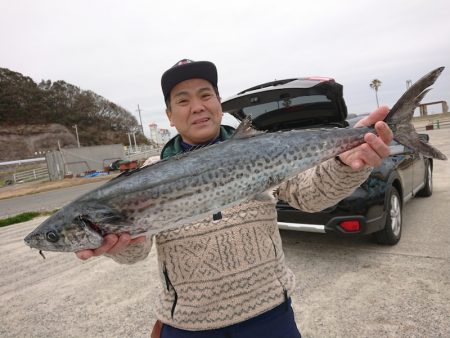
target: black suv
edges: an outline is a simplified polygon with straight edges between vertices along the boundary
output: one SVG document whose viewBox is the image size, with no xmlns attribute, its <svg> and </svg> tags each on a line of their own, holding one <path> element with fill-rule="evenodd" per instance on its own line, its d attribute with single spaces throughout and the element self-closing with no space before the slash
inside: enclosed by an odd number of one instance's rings
<svg viewBox="0 0 450 338">
<path fill-rule="evenodd" d="M 349 196 L 335 205 L 320 212 L 308 213 L 296 210 L 283 201 L 278 202 L 278 224 L 281 229 L 318 232 L 331 232 L 346 236 L 358 236 L 372 234 L 379 243 L 393 245 L 400 240 L 402 228 L 402 211 L 404 203 L 416 195 L 432 196 L 432 173 L 433 163 L 431 159 L 415 153 L 394 141 L 391 145 L 391 156 L 385 159 L 380 167 L 374 169 L 368 179 Z M 306 128 L 350 127 L 363 117 L 355 115 L 348 119 L 346 106 L 343 96 L 343 87 L 331 78 L 311 77 L 309 78 L 295 78 L 270 82 L 247 89 L 222 102 L 223 111 L 229 113 L 240 120 L 251 115 L 253 127 L 271 132 L 283 130 Z M 428 141 L 428 135 L 422 133 L 421 137 Z"/>
</svg>

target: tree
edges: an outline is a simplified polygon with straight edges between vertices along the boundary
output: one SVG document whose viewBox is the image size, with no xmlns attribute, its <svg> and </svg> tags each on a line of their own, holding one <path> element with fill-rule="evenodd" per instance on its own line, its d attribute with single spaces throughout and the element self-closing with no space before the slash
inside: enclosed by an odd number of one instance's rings
<svg viewBox="0 0 450 338">
<path fill-rule="evenodd" d="M 379 107 L 378 94 L 377 96 L 378 89 L 381 85 L 382 82 L 380 80 L 376 79 L 375 79 L 370 83 L 370 87 L 375 90 L 376 97 L 377 107 Z"/>
<path fill-rule="evenodd" d="M 83 145 L 111 144 L 120 142 L 127 143 L 127 131 L 140 125 L 132 114 L 122 107 L 89 90 L 83 90 L 78 87 L 61 80 L 54 82 L 50 80 L 42 80 L 38 85 L 30 78 L 4 68 L 0 68 L 0 123 L 7 125 L 36 124 L 58 123 L 65 126 L 72 131 L 72 126 L 77 124 L 79 136 L 83 141 Z M 144 134 L 138 134 L 139 142 L 147 142 Z"/>
</svg>

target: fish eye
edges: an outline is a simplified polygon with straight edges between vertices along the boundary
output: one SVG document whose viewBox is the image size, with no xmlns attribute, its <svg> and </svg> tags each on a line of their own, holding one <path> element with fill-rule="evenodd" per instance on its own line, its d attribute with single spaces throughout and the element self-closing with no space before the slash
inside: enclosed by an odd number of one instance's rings
<svg viewBox="0 0 450 338">
<path fill-rule="evenodd" d="M 50 231 L 46 233 L 46 239 L 50 242 L 54 243 L 58 241 L 59 239 L 59 238 L 58 234 L 53 231 Z"/>
</svg>

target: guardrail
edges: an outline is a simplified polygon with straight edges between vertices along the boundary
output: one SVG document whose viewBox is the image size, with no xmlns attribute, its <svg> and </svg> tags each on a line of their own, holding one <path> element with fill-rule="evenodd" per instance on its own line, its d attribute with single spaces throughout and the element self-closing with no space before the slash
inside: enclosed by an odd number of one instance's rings
<svg viewBox="0 0 450 338">
<path fill-rule="evenodd" d="M 39 158 L 25 159 L 12 161 L 2 162 L 0 162 L 0 166 L 19 165 L 26 163 L 39 162 L 43 162 L 45 161 L 45 157 L 41 157 Z"/>
<path fill-rule="evenodd" d="M 42 180 L 44 181 L 49 180 L 49 175 L 48 170 L 45 166 L 45 168 L 40 168 L 21 172 L 15 173 L 13 175 L 13 179 L 14 183 L 21 183 L 33 181 Z"/>
</svg>

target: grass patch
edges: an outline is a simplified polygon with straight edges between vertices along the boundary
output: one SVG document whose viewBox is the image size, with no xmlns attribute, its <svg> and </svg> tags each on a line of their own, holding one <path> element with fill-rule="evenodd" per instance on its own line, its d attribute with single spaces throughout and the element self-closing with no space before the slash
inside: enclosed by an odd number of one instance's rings
<svg viewBox="0 0 450 338">
<path fill-rule="evenodd" d="M 50 215 L 56 212 L 58 210 L 53 210 L 55 211 L 35 212 L 27 212 L 23 213 L 10 217 L 4 219 L 0 219 L 0 227 L 11 225 L 13 224 L 25 222 L 30 220 L 36 217 L 41 216 Z"/>
</svg>

